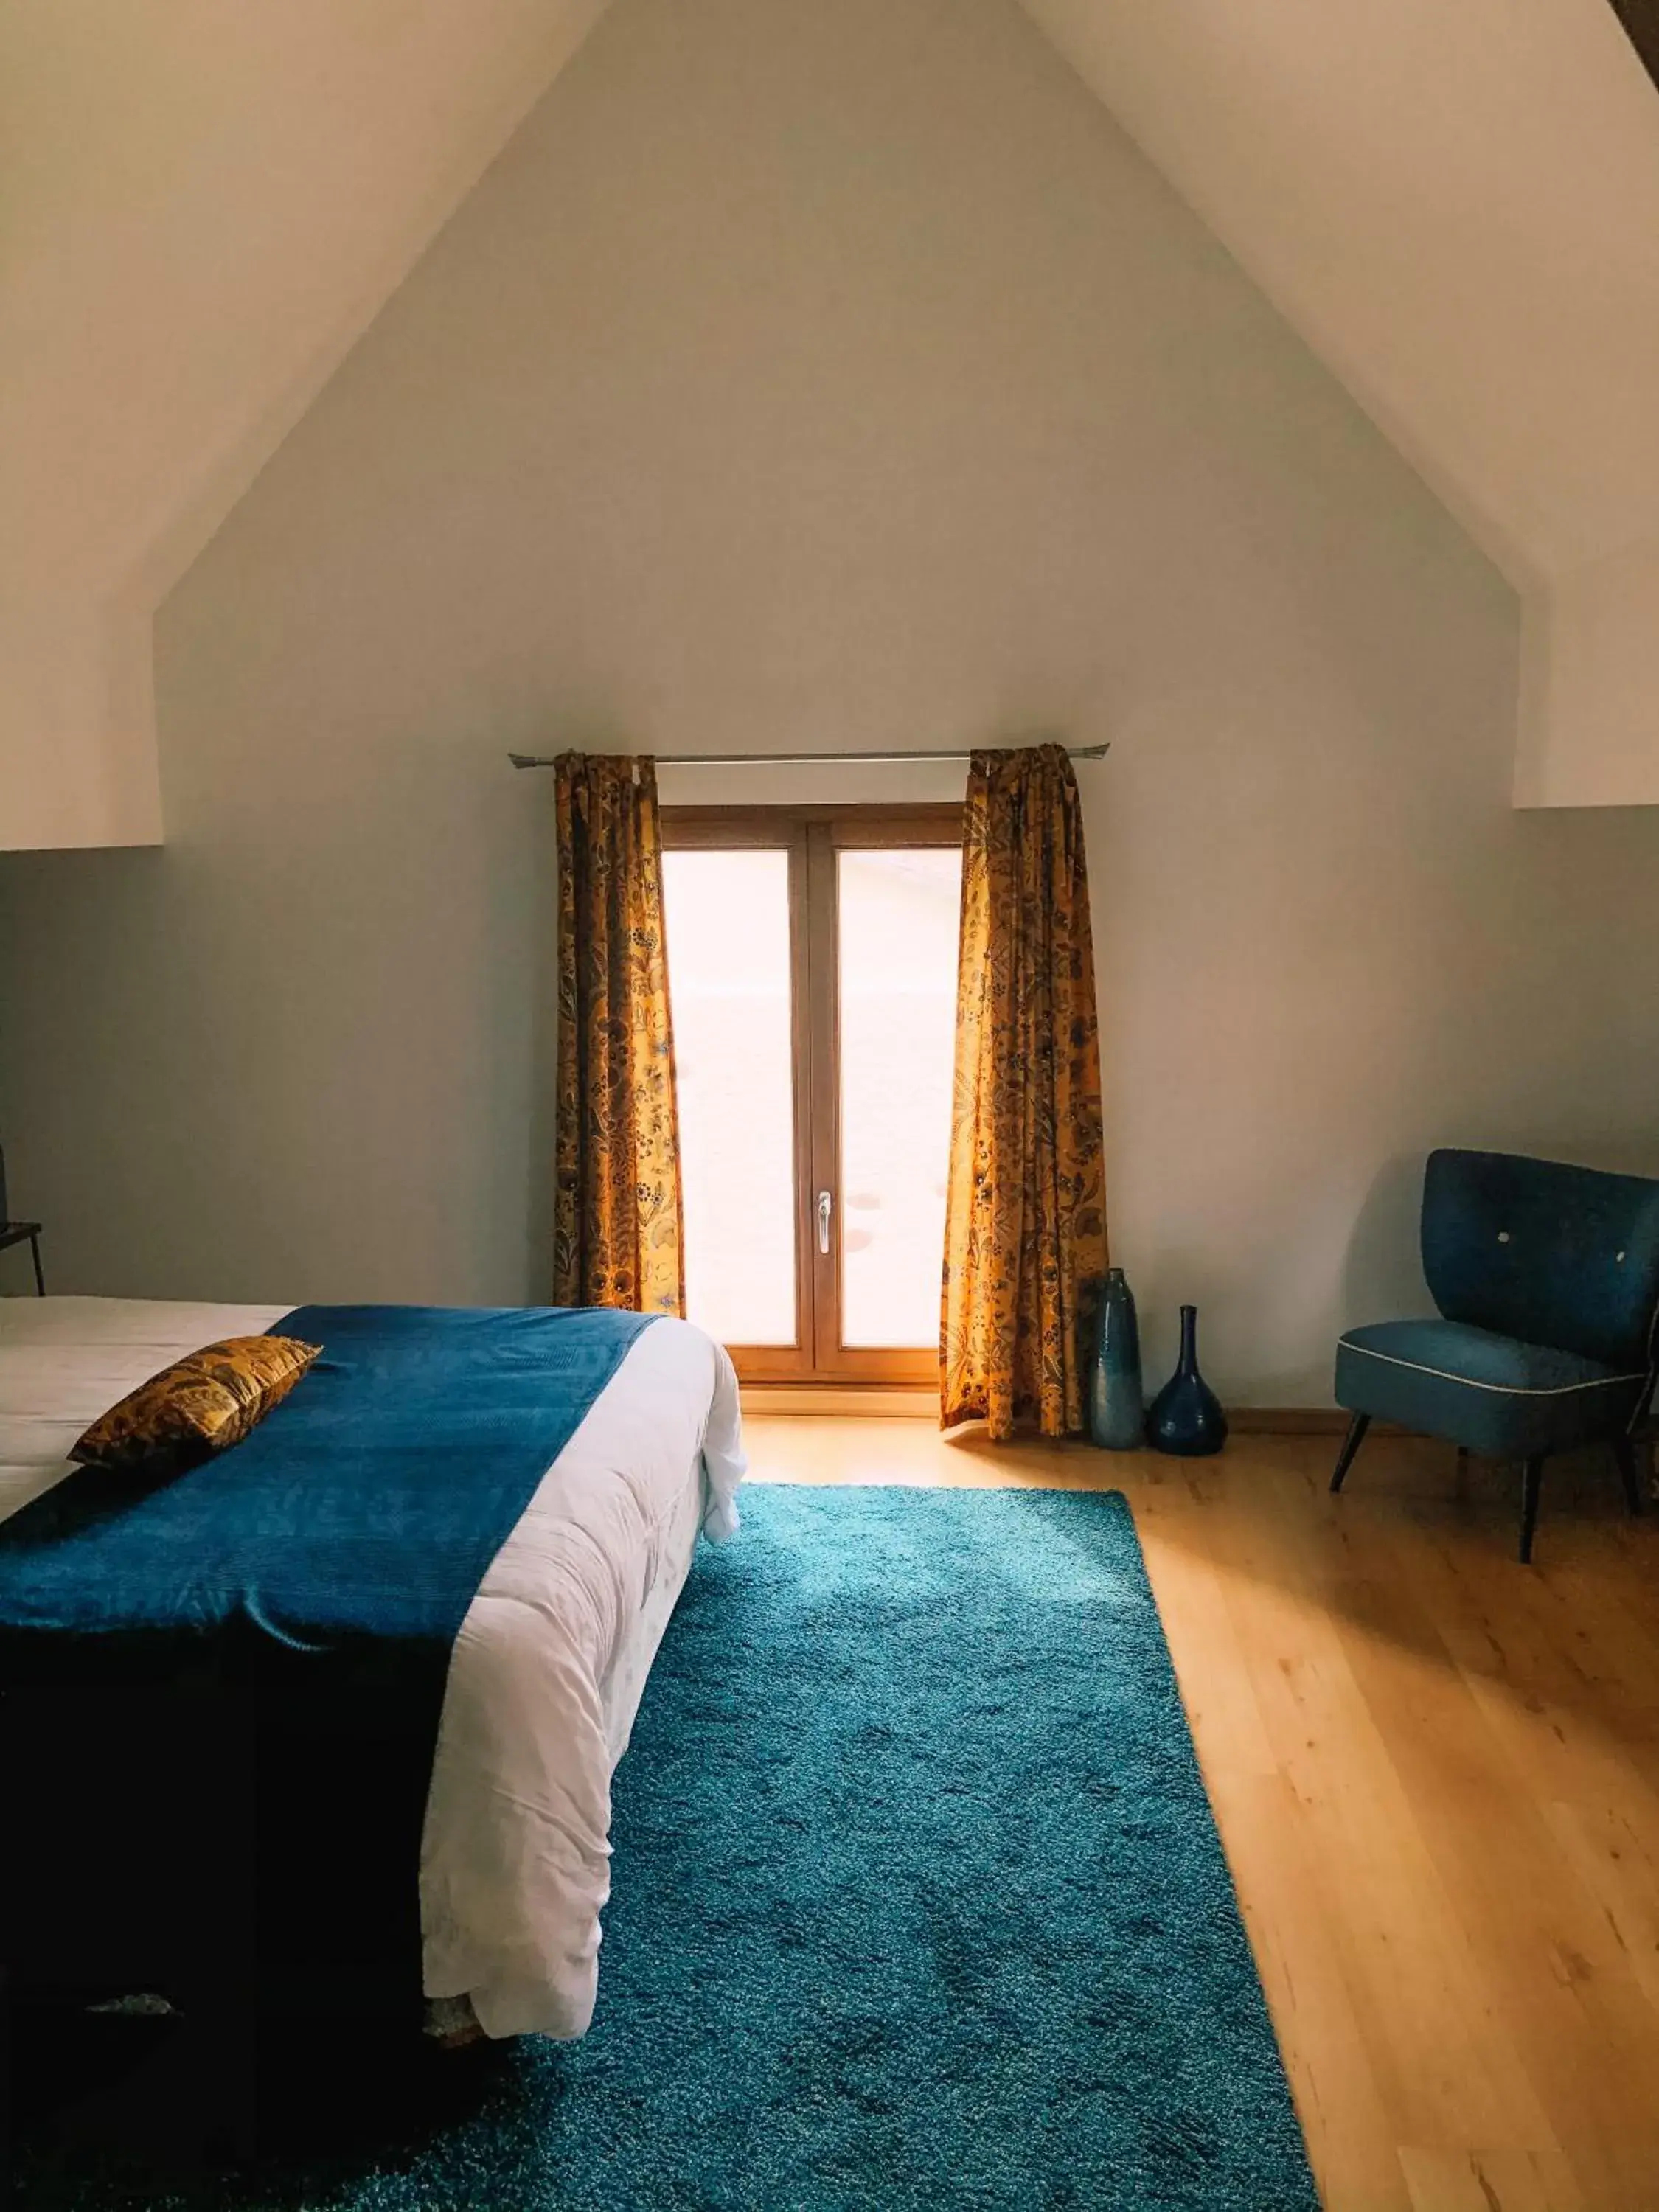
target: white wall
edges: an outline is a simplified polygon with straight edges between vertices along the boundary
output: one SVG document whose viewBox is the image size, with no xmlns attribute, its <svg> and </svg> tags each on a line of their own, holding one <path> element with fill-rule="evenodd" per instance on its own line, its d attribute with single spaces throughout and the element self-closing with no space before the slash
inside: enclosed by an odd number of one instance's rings
<svg viewBox="0 0 1659 2212">
<path fill-rule="evenodd" d="M 1659 536 L 1630 546 L 1558 580 L 1551 590 L 1527 595 L 1523 623 L 1523 685 L 1516 784 L 1516 804 L 1526 806 L 1606 806 L 1659 804 Z"/>
<path fill-rule="evenodd" d="M 0 1113 L 18 1202 L 45 1213 L 59 1286 L 201 1296 L 514 1300 L 546 1287 L 552 794 L 504 750 L 626 742 L 659 750 L 966 744 L 1048 731 L 1114 747 L 1085 769 L 1102 996 L 1113 1231 L 1164 1358 L 1179 1297 L 1204 1306 L 1206 1364 L 1237 1400 L 1318 1401 L 1339 1326 L 1415 1299 L 1413 1176 L 1426 1146 L 1462 1139 L 1659 1167 L 1659 997 L 1645 950 L 1659 928 L 1659 827 L 1647 817 L 1511 812 L 1517 604 L 1425 489 L 1006 0 L 620 0 L 164 608 L 155 656 L 168 846 L 160 852 L 0 857 Z M 844 796 L 896 790 L 893 771 L 825 772 Z"/>
</svg>

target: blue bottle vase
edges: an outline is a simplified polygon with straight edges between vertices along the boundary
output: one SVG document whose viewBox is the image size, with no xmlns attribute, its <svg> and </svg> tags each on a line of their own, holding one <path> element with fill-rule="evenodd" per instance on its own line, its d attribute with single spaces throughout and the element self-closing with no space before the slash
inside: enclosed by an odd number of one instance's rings
<svg viewBox="0 0 1659 2212">
<path fill-rule="evenodd" d="M 1109 1269 L 1097 1319 L 1096 1347 L 1089 1377 L 1089 1425 L 1091 1442 L 1099 1448 L 1119 1450 L 1137 1449 L 1145 1440 L 1145 1409 L 1135 1301 L 1121 1267 Z"/>
<path fill-rule="evenodd" d="M 1181 1309 L 1181 1352 L 1176 1370 L 1156 1397 L 1146 1420 L 1147 1439 L 1157 1449 L 1176 1456 L 1203 1456 L 1221 1451 L 1229 1433 L 1224 1412 L 1199 1372 L 1196 1343 L 1197 1307 L 1185 1304 Z"/>
</svg>

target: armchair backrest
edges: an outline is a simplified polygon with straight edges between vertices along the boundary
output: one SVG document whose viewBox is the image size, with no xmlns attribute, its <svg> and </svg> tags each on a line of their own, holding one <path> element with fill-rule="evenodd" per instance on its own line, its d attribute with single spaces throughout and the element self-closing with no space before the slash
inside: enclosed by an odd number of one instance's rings
<svg viewBox="0 0 1659 2212">
<path fill-rule="evenodd" d="M 1629 1373 L 1648 1369 L 1659 1293 L 1659 1181 L 1506 1154 L 1443 1148 L 1430 1155 L 1425 1176 L 1421 1228 L 1422 1260 L 1431 1293 L 1445 1318 L 1607 1363 Z"/>
</svg>

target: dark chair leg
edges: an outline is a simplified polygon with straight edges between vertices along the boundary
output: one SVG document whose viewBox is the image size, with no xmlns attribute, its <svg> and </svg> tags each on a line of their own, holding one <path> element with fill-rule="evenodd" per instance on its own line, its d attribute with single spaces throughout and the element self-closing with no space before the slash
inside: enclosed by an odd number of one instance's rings
<svg viewBox="0 0 1659 2212">
<path fill-rule="evenodd" d="M 31 1236 L 30 1243 L 38 1297 L 45 1297 L 46 1293 L 40 1245 L 40 1236 L 38 1231 Z"/>
<path fill-rule="evenodd" d="M 1329 1485 L 1330 1492 L 1340 1492 L 1345 1479 L 1370 1425 L 1372 1416 L 1357 1412 L 1352 1417 L 1342 1445 Z"/>
<path fill-rule="evenodd" d="M 1544 1461 L 1541 1456 L 1528 1457 L 1523 1464 L 1522 1516 L 1518 1556 L 1522 1564 L 1531 1564 L 1534 1536 L 1538 1510 Z"/>
<path fill-rule="evenodd" d="M 1620 1437 L 1613 1442 L 1612 1449 L 1620 1471 L 1628 1511 L 1632 1516 L 1639 1515 L 1643 1509 L 1636 1450 L 1632 1441 L 1627 1437 Z"/>
</svg>

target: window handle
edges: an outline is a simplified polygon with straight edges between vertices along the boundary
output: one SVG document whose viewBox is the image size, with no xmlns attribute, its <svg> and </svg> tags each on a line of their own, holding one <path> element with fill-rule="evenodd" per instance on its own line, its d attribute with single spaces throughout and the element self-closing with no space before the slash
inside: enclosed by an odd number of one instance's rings
<svg viewBox="0 0 1659 2212">
<path fill-rule="evenodd" d="M 817 1209 L 818 1249 L 821 1255 L 828 1255 L 830 1250 L 830 1224 L 832 1206 L 831 1193 L 826 1189 L 818 1194 Z"/>
</svg>

